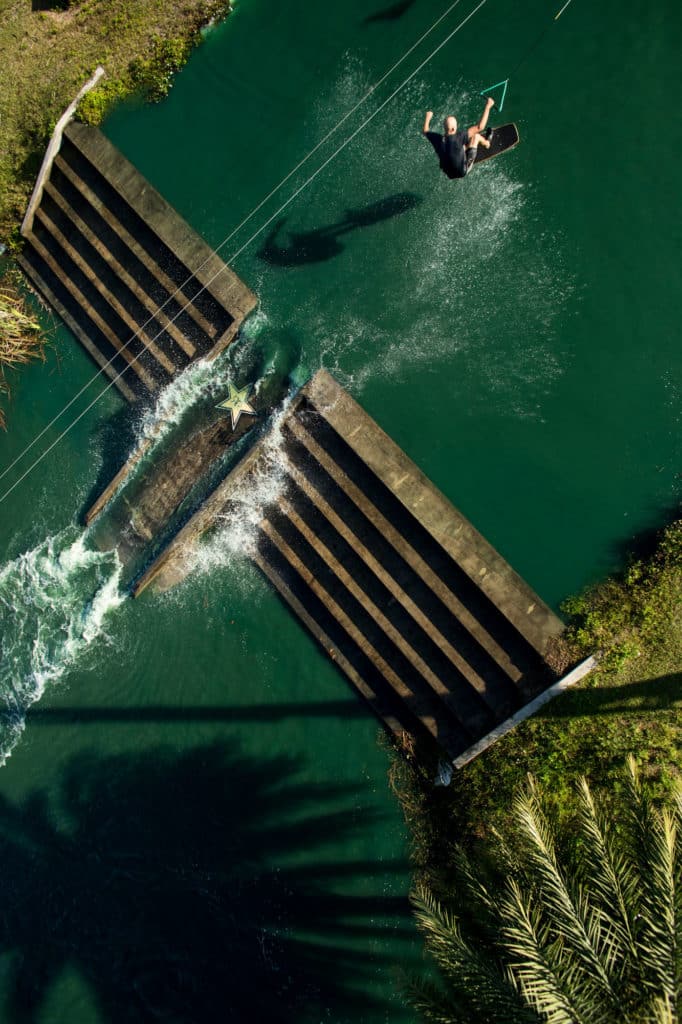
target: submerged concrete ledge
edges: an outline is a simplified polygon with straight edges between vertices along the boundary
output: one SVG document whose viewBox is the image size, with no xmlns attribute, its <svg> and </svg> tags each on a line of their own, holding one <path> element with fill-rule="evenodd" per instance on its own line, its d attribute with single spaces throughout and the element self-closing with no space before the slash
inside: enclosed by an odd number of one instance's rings
<svg viewBox="0 0 682 1024">
<path fill-rule="evenodd" d="M 326 371 L 319 371 L 278 419 L 279 443 L 266 434 L 214 491 L 138 581 L 136 597 L 150 584 L 161 590 L 177 584 L 191 569 L 193 550 L 201 536 L 240 511 L 252 491 L 256 502 L 257 482 L 272 471 L 272 451 L 277 452 L 277 495 L 259 510 L 250 555 L 290 607 L 370 705 L 401 746 L 429 748 L 454 763 L 482 748 L 549 698 L 556 677 L 550 664 L 551 641 L 563 631 L 563 623 L 501 556 Z"/>
</svg>

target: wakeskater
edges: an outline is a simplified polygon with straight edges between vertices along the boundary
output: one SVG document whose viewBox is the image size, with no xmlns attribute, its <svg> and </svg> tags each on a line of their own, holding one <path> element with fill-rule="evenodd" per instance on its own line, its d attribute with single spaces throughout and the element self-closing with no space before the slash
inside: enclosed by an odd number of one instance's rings
<svg viewBox="0 0 682 1024">
<path fill-rule="evenodd" d="M 445 118 L 443 135 L 429 130 L 433 116 L 433 111 L 426 112 L 422 133 L 430 142 L 438 156 L 441 170 L 451 179 L 463 178 L 469 173 L 477 158 L 479 144 L 486 149 L 490 149 L 493 132 L 487 126 L 490 111 L 494 104 L 493 97 L 488 97 L 481 117 L 478 123 L 466 129 L 458 130 L 456 117 L 450 115 Z"/>
</svg>

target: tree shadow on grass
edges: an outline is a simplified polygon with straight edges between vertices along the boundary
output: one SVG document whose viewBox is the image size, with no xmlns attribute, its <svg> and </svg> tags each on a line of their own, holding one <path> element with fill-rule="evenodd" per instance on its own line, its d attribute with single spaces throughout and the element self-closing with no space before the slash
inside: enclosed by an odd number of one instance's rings
<svg viewBox="0 0 682 1024">
<path fill-rule="evenodd" d="M 69 7 L 71 0 L 31 0 L 31 8 L 33 12 L 55 11 L 60 12 L 65 10 Z"/>
<path fill-rule="evenodd" d="M 76 970 L 89 986 L 102 1023 L 131 1024 L 156 1020 L 178 1024 L 250 1021 L 283 1024 L 326 1018 L 361 1020 L 368 1008 L 380 1008 L 363 987 L 388 960 L 366 950 L 385 928 L 411 931 L 403 898 L 385 895 L 386 875 L 404 865 L 362 861 L 334 863 L 325 847 L 381 826 L 375 814 L 359 808 L 353 787 L 312 785 L 297 778 L 300 765 L 288 756 L 255 760 L 222 743 L 182 753 L 159 747 L 138 755 L 74 757 L 53 796 L 36 790 L 19 806 L 0 796 L 0 852 L 3 875 L 3 913 L 0 926 L 0 947 L 6 958 L 3 1020 L 8 1024 L 35 1024 L 49 990 L 66 969 Z"/>
<path fill-rule="evenodd" d="M 611 714 L 636 713 L 648 711 L 682 709 L 682 672 L 646 680 L 613 686 L 607 686 L 569 691 L 559 699 L 550 703 L 538 712 L 538 717 L 557 718 L 569 718 Z"/>
<path fill-rule="evenodd" d="M 285 217 L 277 221 L 257 254 L 260 259 L 270 264 L 285 267 L 301 266 L 314 262 L 321 262 L 334 258 L 343 252 L 345 247 L 339 240 L 341 236 L 359 228 L 368 227 L 402 214 L 422 203 L 421 196 L 407 192 L 391 196 L 361 208 L 347 210 L 344 217 L 336 223 L 308 232 L 289 232 L 289 242 L 281 245 L 277 238 L 286 221 Z"/>
</svg>

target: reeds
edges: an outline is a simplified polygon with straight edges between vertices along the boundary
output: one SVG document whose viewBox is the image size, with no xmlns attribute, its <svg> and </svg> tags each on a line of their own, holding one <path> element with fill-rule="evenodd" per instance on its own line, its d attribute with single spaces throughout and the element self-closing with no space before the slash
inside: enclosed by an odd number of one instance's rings
<svg viewBox="0 0 682 1024">
<path fill-rule="evenodd" d="M 45 339 L 41 325 L 28 311 L 25 300 L 11 277 L 5 278 L 0 286 L 0 392 L 8 392 L 9 388 L 4 372 L 7 367 L 13 368 L 37 358 L 44 359 L 44 347 Z M 0 427 L 5 427 L 5 417 L 0 409 Z"/>
</svg>

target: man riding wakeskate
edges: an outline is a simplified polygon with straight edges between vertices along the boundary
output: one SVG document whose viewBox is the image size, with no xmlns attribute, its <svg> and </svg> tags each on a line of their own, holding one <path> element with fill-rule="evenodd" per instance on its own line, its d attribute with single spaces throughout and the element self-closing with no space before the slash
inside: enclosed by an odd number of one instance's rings
<svg viewBox="0 0 682 1024">
<path fill-rule="evenodd" d="M 429 141 L 438 155 L 441 169 L 451 179 L 465 177 L 475 162 L 478 146 L 491 147 L 492 129 L 486 128 L 490 111 L 495 101 L 489 96 L 479 123 L 464 130 L 458 130 L 456 117 L 448 115 L 444 121 L 444 135 L 429 130 L 434 111 L 426 112 L 422 133 Z"/>
</svg>

